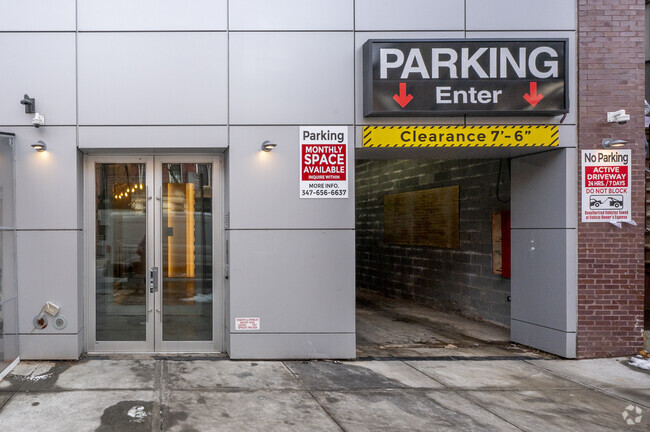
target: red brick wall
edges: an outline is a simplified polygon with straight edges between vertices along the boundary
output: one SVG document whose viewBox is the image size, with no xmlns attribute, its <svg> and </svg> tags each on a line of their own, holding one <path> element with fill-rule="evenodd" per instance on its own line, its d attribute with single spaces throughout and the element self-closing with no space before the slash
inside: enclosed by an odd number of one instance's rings
<svg viewBox="0 0 650 432">
<path fill-rule="evenodd" d="M 642 349 L 644 286 L 644 228 L 645 214 L 644 145 L 644 74 L 645 2 L 641 0 L 578 0 L 578 74 L 579 110 L 578 135 L 579 149 L 599 149 L 603 138 L 627 139 L 632 150 L 632 218 L 639 226 L 624 225 L 622 230 L 606 223 L 578 223 L 578 357 L 628 356 Z M 627 125 L 610 124 L 606 122 L 606 112 L 624 109 L 633 117 Z"/>
</svg>

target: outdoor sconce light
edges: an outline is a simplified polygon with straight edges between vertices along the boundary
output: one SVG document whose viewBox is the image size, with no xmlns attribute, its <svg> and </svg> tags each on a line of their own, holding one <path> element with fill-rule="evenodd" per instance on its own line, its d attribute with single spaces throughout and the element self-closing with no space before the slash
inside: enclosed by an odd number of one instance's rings
<svg viewBox="0 0 650 432">
<path fill-rule="evenodd" d="M 267 140 L 263 142 L 261 146 L 262 150 L 266 152 L 269 152 L 274 149 L 277 145 L 278 144 L 273 143 L 270 141 Z"/>
<path fill-rule="evenodd" d="M 46 149 L 46 145 L 43 141 L 39 140 L 38 141 L 32 144 L 31 147 L 33 147 L 36 151 L 40 152 L 44 152 Z"/>
<path fill-rule="evenodd" d="M 606 138 L 608 139 L 603 139 L 602 144 L 602 148 L 604 149 L 608 149 L 622 147 L 626 145 L 627 141 L 619 139 L 614 139 Z"/>
</svg>

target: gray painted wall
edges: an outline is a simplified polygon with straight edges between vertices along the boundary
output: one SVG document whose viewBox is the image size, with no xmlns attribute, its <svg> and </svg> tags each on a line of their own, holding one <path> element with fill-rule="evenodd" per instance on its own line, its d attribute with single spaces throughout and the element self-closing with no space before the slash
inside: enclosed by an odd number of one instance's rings
<svg viewBox="0 0 650 432">
<path fill-rule="evenodd" d="M 15 193 L 15 166 L 14 139 L 9 135 L 0 134 L 0 377 L 8 372 L 8 367 L 19 357 L 19 346 L 17 326 L 17 308 L 16 259 Z"/>
<path fill-rule="evenodd" d="M 458 313 L 465 316 L 506 326 L 510 326 L 510 305 L 506 299 L 510 294 L 510 281 L 492 273 L 492 252 L 491 213 L 509 209 L 509 203 L 502 203 L 496 197 L 499 160 L 463 160 L 459 161 L 405 160 L 394 161 L 358 160 L 356 181 L 357 187 L 357 287 L 393 297 L 408 299 Z M 459 185 L 460 249 L 395 245 L 384 242 L 384 196 L 391 194 L 449 186 Z M 502 180 L 499 190 L 501 199 L 508 200 L 510 193 L 508 161 L 504 160 L 502 166 Z"/>
<path fill-rule="evenodd" d="M 512 310 L 511 339 L 516 342 L 536 347 L 565 357 L 576 358 L 577 306 L 577 187 L 577 149 L 564 149 L 556 151 L 513 159 L 512 165 Z"/>
<path fill-rule="evenodd" d="M 231 130 L 227 173 L 228 193 L 227 208 L 229 248 L 229 278 L 227 288 L 227 342 L 231 358 L 355 358 L 354 263 L 354 143 L 350 142 L 348 148 L 350 197 L 346 199 L 299 199 L 299 130 L 293 126 L 266 126 L 262 127 L 232 126 Z M 261 326 L 260 331 L 235 331 L 235 319 L 258 316 Z M 277 147 L 269 153 L 260 151 L 261 143 L 266 140 L 276 143 Z M 306 111 L 306 115 L 317 115 Z"/>
<path fill-rule="evenodd" d="M 225 312 L 246 310 L 247 298 L 237 294 L 263 289 L 246 280 L 255 275 L 277 281 L 281 270 L 293 272 L 292 286 L 267 286 L 290 298 L 312 278 L 316 257 L 322 266 L 338 263 L 336 254 L 326 250 L 294 256 L 290 269 L 280 267 L 292 242 L 306 243 L 325 230 L 329 238 L 345 238 L 345 254 L 353 255 L 354 199 L 301 202 L 298 198 L 297 132 L 300 125 L 342 125 L 356 128 L 349 144 L 352 148 L 363 124 L 511 124 L 559 124 L 562 118 L 509 118 L 364 119 L 361 115 L 361 44 L 373 37 L 417 38 L 538 37 L 569 37 L 571 106 L 575 107 L 575 1 L 548 0 L 530 23 L 531 11 L 540 8 L 535 0 L 273 0 L 201 0 L 186 2 L 167 0 L 28 0 L 5 0 L 0 7 L 0 57 L 11 61 L 0 82 L 0 127 L 17 134 L 17 176 L 18 249 L 36 254 L 30 258 L 20 252 L 18 266 L 19 302 L 21 306 L 21 352 L 24 358 L 76 358 L 84 348 L 84 282 L 82 153 L 118 152 L 149 153 L 186 149 L 198 152 L 227 150 L 226 205 L 230 218 L 232 248 L 241 250 L 252 234 L 275 239 L 260 246 L 278 248 L 277 265 L 263 271 L 247 254 L 231 257 L 234 274 L 227 285 Z M 324 325 L 309 329 L 319 336 L 305 339 L 297 322 L 292 328 L 272 325 L 270 333 L 236 335 L 236 340 L 226 340 L 233 356 L 262 357 L 266 355 L 311 356 L 315 353 L 343 357 L 354 356 L 353 310 L 345 310 L 345 333 L 331 333 L 324 311 L 317 320 Z M 56 301 L 70 320 L 65 332 L 33 332 L 29 321 L 46 300 Z M 341 293 L 321 293 L 329 302 L 353 296 L 353 258 L 341 268 L 341 279 L 319 290 Z M 26 92 L 37 99 L 37 110 L 46 116 L 47 126 L 36 130 L 18 102 Z M 268 171 L 263 172 L 255 158 L 261 138 L 279 140 Z M 268 308 L 270 324 L 281 311 L 288 318 L 301 315 L 308 304 L 287 302 L 285 309 Z M 574 109 L 561 125 L 561 136 L 574 137 L 576 118 Z M 48 152 L 38 155 L 28 146 L 38 138 L 48 142 Z M 40 269 L 42 281 L 31 273 L 34 258 L 45 264 Z M 576 146 L 571 137 L 561 146 Z"/>
</svg>

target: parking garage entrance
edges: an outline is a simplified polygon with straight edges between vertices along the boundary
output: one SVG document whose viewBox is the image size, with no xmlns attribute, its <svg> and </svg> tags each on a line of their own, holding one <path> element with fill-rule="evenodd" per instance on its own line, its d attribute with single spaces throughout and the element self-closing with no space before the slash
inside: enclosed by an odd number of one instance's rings
<svg viewBox="0 0 650 432">
<path fill-rule="evenodd" d="M 557 316 L 575 316 L 575 229 L 558 223 L 545 215 L 557 212 L 563 217 L 572 211 L 568 186 L 572 180 L 569 168 L 573 150 L 489 149 L 356 149 L 356 247 L 357 347 L 358 357 L 413 356 L 454 355 L 455 351 L 481 347 L 504 354 L 526 346 L 572 358 L 575 347 L 575 322 L 558 323 Z M 555 209 L 539 204 L 553 196 Z"/>
</svg>

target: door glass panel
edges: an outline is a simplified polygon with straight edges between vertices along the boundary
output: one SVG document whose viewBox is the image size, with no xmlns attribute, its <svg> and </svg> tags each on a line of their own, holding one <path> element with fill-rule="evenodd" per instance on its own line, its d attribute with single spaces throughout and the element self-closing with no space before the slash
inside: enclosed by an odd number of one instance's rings
<svg viewBox="0 0 650 432">
<path fill-rule="evenodd" d="M 212 202 L 212 184 L 211 180 L 212 164 L 206 163 L 200 164 L 188 163 L 164 164 L 162 166 L 162 189 L 163 193 L 162 212 L 162 325 L 162 337 L 164 341 L 208 341 L 212 340 Z"/>
<path fill-rule="evenodd" d="M 147 241 L 146 236 L 147 230 L 145 164 L 133 163 L 97 163 L 95 167 L 96 181 L 96 335 L 96 341 L 146 341 L 146 294 Z"/>
</svg>

